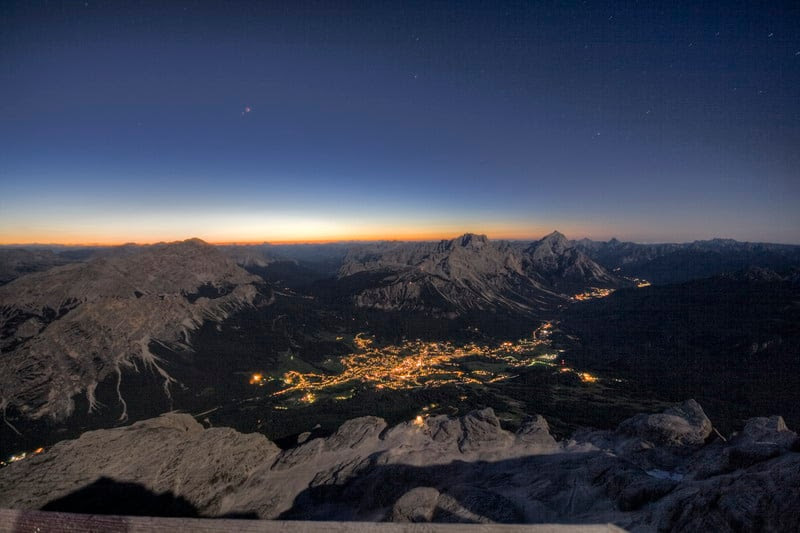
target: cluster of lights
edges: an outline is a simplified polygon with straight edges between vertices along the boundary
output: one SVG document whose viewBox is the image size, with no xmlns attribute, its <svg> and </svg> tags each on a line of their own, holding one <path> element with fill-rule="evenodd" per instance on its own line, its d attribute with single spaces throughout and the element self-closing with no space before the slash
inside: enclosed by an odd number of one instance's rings
<svg viewBox="0 0 800 533">
<path fill-rule="evenodd" d="M 301 399 L 302 402 L 307 404 L 311 404 L 315 402 L 316 400 L 316 396 L 315 394 L 311 392 L 307 392 Z"/>
<path fill-rule="evenodd" d="M 494 383 L 514 377 L 507 371 L 491 370 L 484 368 L 464 368 L 466 360 L 479 360 L 485 363 L 496 364 L 507 370 L 535 365 L 555 366 L 556 353 L 540 353 L 551 344 L 548 338 L 554 325 L 547 323 L 534 331 L 531 339 L 523 339 L 516 342 L 504 342 L 494 347 L 472 343 L 456 346 L 449 342 L 424 342 L 419 339 L 382 347 L 375 347 L 373 338 L 358 334 L 353 341 L 357 351 L 339 359 L 343 370 L 337 374 L 291 371 L 286 372 L 278 380 L 284 387 L 272 395 L 279 397 L 300 393 L 299 403 L 311 404 L 318 400 L 318 394 L 323 391 L 337 388 L 350 387 L 348 391 L 334 396 L 335 401 L 350 399 L 355 391 L 353 384 L 369 385 L 378 390 L 406 390 L 425 387 L 439 387 L 447 385 L 484 384 Z M 261 385 L 272 378 L 254 374 L 250 382 L 255 385 Z M 584 382 L 594 382 L 598 379 L 587 373 L 579 373 Z"/>
<path fill-rule="evenodd" d="M 550 322 L 546 322 L 540 326 L 540 327 L 533 331 L 532 337 L 536 343 L 537 339 L 539 343 L 546 343 L 548 338 L 552 332 L 553 328 L 553 324 Z"/>
<path fill-rule="evenodd" d="M 588 291 L 574 295 L 572 299 L 576 301 L 581 301 L 599 298 L 603 298 L 608 296 L 613 293 L 615 289 L 603 288 L 599 288 L 592 287 Z"/>
<path fill-rule="evenodd" d="M 590 373 L 586 372 L 580 372 L 568 367 L 563 366 L 560 368 L 560 372 L 565 373 L 570 373 L 574 374 L 578 376 L 582 382 L 587 383 L 595 383 L 599 381 L 598 377 Z"/>
<path fill-rule="evenodd" d="M 30 452 L 22 452 L 17 454 L 11 455 L 7 461 L 0 461 L 0 466 L 5 466 L 9 464 L 23 460 L 33 455 L 41 454 L 45 450 L 42 446 Z"/>
<path fill-rule="evenodd" d="M 358 386 L 368 385 L 377 390 L 404 390 L 439 387 L 447 385 L 476 385 L 496 383 L 514 377 L 508 370 L 535 365 L 557 368 L 560 372 L 575 374 L 583 383 L 597 383 L 600 378 L 588 372 L 580 372 L 566 366 L 564 361 L 557 363 L 558 354 L 553 350 L 549 338 L 554 326 L 548 322 L 535 329 L 530 339 L 522 339 L 516 342 L 506 341 L 496 346 L 480 345 L 473 343 L 457 346 L 450 342 L 424 342 L 419 339 L 376 348 L 373 338 L 358 333 L 353 340 L 356 350 L 340 359 L 343 370 L 336 374 L 329 374 L 291 370 L 280 376 L 271 376 L 260 373 L 251 374 L 249 384 L 261 387 L 272 380 L 283 388 L 271 394 L 276 397 L 293 397 L 293 402 L 309 405 L 318 401 L 322 392 L 329 391 L 334 394 L 331 398 L 337 401 L 349 400 L 354 396 Z M 485 368 L 475 368 L 474 363 L 493 365 Z"/>
<path fill-rule="evenodd" d="M 590 287 L 588 291 L 577 294 L 572 297 L 572 300 L 577 301 L 581 301 L 606 297 L 612 294 L 616 289 Z M 650 282 L 644 279 L 636 278 L 625 278 L 635 283 L 637 288 L 642 288 L 650 286 Z"/>
</svg>

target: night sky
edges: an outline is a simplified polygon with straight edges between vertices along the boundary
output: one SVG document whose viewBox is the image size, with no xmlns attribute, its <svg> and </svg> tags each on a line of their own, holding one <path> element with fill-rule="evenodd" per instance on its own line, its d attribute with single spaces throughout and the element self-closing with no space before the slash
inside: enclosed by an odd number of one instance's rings
<svg viewBox="0 0 800 533">
<path fill-rule="evenodd" d="M 473 230 L 499 238 L 530 238 L 558 229 L 574 238 L 620 238 L 645 242 L 728 237 L 744 240 L 800 243 L 800 2 L 352 2 L 16 2 L 0 1 L 0 242 L 148 242 L 197 236 L 213 242 L 396 238 L 442 238 Z"/>
</svg>

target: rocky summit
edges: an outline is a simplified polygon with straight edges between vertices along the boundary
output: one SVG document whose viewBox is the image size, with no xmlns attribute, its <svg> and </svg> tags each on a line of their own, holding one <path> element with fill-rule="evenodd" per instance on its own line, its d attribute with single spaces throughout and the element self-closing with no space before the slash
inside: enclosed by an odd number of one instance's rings
<svg viewBox="0 0 800 533">
<path fill-rule="evenodd" d="M 389 427 L 380 417 L 350 419 L 331 436 L 310 440 L 283 451 L 261 434 L 242 434 L 228 428 L 205 428 L 190 415 L 173 413 L 120 428 L 88 432 L 0 470 L 0 507 L 87 512 L 197 516 L 243 516 L 278 519 L 498 523 L 612 523 L 633 531 L 681 530 L 730 531 L 797 530 L 800 526 L 800 449 L 797 435 L 778 417 L 750 419 L 742 430 L 726 439 L 718 435 L 700 406 L 693 399 L 659 414 L 635 416 L 611 431 L 583 430 L 558 443 L 551 435 L 544 417 L 528 416 L 515 432 L 504 429 L 492 409 L 477 410 L 462 417 L 431 416 Z"/>
</svg>

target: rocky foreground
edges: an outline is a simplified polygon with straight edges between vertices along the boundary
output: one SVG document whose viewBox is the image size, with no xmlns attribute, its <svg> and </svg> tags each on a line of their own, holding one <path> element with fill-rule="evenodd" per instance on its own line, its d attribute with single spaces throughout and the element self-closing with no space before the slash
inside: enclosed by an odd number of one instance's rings
<svg viewBox="0 0 800 533">
<path fill-rule="evenodd" d="M 0 470 L 0 507 L 113 513 L 200 516 L 243 516 L 276 519 L 533 523 L 613 523 L 630 530 L 752 531 L 757 530 L 800 530 L 800 448 L 797 435 L 786 428 L 781 417 L 750 419 L 742 431 L 726 440 L 718 436 L 700 406 L 692 400 L 656 415 L 638 415 L 622 423 L 615 431 L 581 431 L 568 441 L 556 442 L 542 416 L 529 417 L 514 434 L 503 429 L 491 408 L 456 418 L 437 416 L 388 427 L 382 419 L 367 416 L 346 422 L 332 436 L 310 440 L 283 451 L 261 434 L 242 434 L 228 428 L 205 428 L 189 415 L 173 413 L 118 429 L 92 431 Z"/>
</svg>

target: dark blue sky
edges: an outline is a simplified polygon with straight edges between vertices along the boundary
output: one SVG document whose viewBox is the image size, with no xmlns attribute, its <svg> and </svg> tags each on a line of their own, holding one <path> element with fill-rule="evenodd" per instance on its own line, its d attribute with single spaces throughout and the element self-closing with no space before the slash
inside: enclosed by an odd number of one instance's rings
<svg viewBox="0 0 800 533">
<path fill-rule="evenodd" d="M 198 236 L 214 241 L 446 236 L 474 230 L 496 237 L 534 237 L 558 227 L 570 237 L 623 238 L 644 241 L 686 240 L 719 236 L 750 240 L 800 242 L 800 2 L 522 2 L 125 2 L 2 2 L 0 8 L 0 241 L 98 242 L 147 241 Z"/>
</svg>

